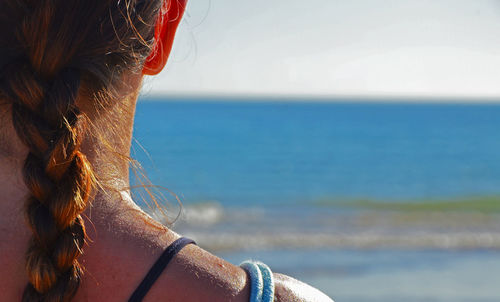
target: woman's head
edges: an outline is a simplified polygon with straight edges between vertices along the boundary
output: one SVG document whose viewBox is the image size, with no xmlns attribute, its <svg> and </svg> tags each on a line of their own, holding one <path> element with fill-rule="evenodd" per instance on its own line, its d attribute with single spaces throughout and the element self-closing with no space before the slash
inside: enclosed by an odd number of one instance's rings
<svg viewBox="0 0 500 302">
<path fill-rule="evenodd" d="M 96 180 L 91 164 L 82 150 L 82 143 L 89 135 L 88 126 L 96 114 L 105 114 L 106 108 L 113 107 L 120 92 L 126 84 L 123 80 L 132 74 L 140 75 L 142 71 L 147 74 L 157 73 L 165 63 L 176 26 L 185 5 L 184 1 L 170 0 L 164 3 L 158 0 L 5 0 L 0 2 L 0 99 L 9 109 L 15 133 L 28 150 L 22 169 L 25 184 L 29 192 L 26 201 L 26 217 L 33 234 L 26 256 L 26 269 L 30 280 L 23 294 L 23 301 L 69 301 L 77 291 L 82 273 L 78 260 L 84 246 L 86 233 L 81 214 L 88 205 Z"/>
</svg>

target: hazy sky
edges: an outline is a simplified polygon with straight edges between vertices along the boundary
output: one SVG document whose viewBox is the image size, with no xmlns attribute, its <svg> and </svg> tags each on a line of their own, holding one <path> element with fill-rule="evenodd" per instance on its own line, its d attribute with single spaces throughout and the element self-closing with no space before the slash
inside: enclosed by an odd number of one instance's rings
<svg viewBox="0 0 500 302">
<path fill-rule="evenodd" d="M 145 94 L 219 94 L 351 96 L 397 96 L 500 97 L 500 1 L 469 0 L 231 0 L 189 0 L 188 12 L 179 31 L 170 62 L 160 76 L 145 83 Z"/>
</svg>

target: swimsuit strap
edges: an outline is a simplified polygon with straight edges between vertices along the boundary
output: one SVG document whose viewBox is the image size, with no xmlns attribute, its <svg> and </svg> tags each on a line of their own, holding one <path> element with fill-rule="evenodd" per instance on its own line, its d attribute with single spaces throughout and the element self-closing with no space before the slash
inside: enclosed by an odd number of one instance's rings
<svg viewBox="0 0 500 302">
<path fill-rule="evenodd" d="M 189 244 L 196 244 L 193 240 L 183 237 L 181 237 L 168 246 L 156 262 L 149 271 L 141 283 L 131 296 L 128 302 L 140 302 L 146 295 L 151 288 L 155 281 L 156 281 L 172 259 L 182 248 Z"/>
</svg>

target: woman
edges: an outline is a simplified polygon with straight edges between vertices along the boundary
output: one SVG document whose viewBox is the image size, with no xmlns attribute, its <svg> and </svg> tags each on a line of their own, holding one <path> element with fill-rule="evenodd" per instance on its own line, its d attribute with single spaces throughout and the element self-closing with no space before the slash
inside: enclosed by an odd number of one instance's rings
<svg viewBox="0 0 500 302">
<path fill-rule="evenodd" d="M 147 216 L 132 200 L 129 193 L 128 160 L 132 134 L 134 110 L 143 76 L 158 74 L 166 64 L 176 30 L 185 8 L 185 0 L 15 0 L 1 0 L 0 5 L 1 96 L 0 143 L 0 255 L 1 278 L 0 287 L 0 301 L 129 301 L 189 301 L 249 301 L 257 291 L 254 266 L 243 266 L 247 271 L 216 257 L 187 241 L 178 241 L 179 236 Z M 274 274 L 274 301 L 332 301 L 317 290 L 286 276 Z"/>
</svg>

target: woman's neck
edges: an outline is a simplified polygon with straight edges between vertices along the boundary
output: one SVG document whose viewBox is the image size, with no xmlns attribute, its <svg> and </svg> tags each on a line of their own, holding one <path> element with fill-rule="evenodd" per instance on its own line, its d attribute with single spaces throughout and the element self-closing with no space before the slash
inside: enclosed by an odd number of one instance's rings
<svg viewBox="0 0 500 302">
<path fill-rule="evenodd" d="M 90 115 L 90 121 L 87 132 L 88 134 L 81 146 L 81 151 L 86 155 L 99 182 L 95 189 L 89 211 L 98 216 L 108 215 L 112 211 L 116 211 L 123 202 L 130 207 L 136 207 L 131 200 L 128 192 L 129 186 L 129 157 L 133 131 L 133 125 L 135 109 L 141 78 L 132 79 L 132 84 L 118 96 L 116 100 L 109 102 L 110 106 L 104 108 L 100 114 Z M 19 140 L 12 125 L 10 112 L 6 109 L 1 111 L 0 128 L 0 146 L 8 146 L 8 148 L 0 148 L 0 228 L 8 225 L 24 223 L 24 202 L 29 193 L 23 181 L 22 169 L 28 150 Z"/>
</svg>

